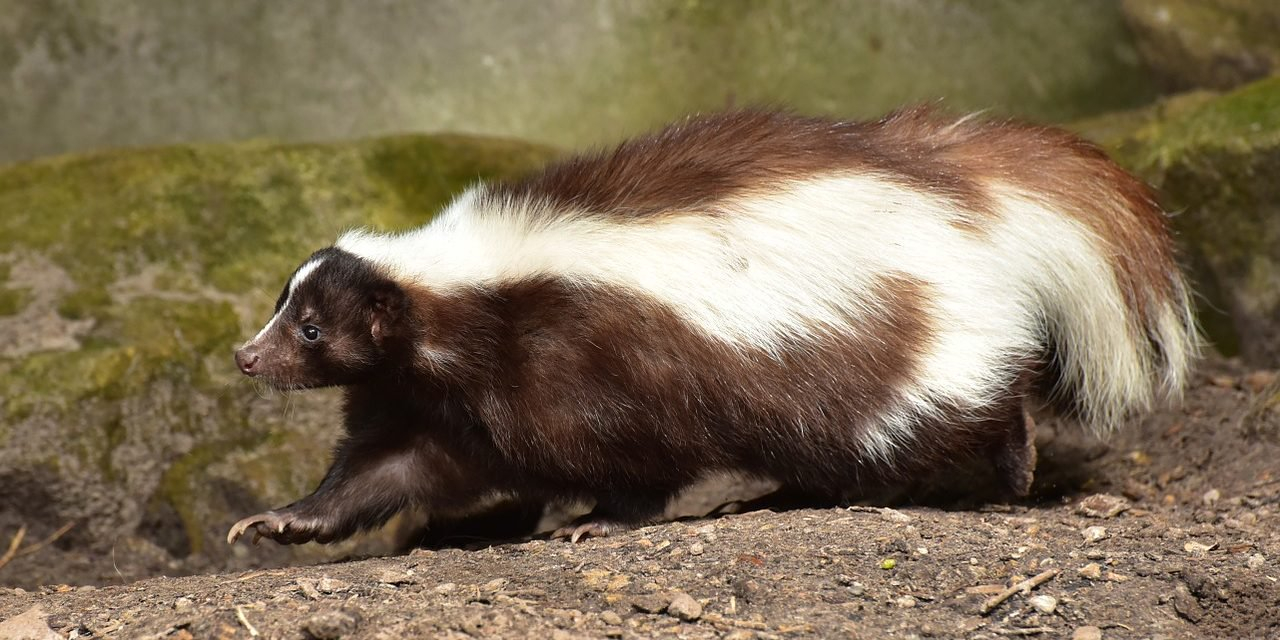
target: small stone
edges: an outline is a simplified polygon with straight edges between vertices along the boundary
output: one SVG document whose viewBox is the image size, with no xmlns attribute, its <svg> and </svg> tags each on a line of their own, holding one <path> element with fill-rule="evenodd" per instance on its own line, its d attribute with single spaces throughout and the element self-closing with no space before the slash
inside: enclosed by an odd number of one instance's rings
<svg viewBox="0 0 1280 640">
<path fill-rule="evenodd" d="M 304 596 L 310 599 L 316 600 L 322 597 L 321 593 L 316 589 L 315 581 L 303 578 L 296 579 L 297 586 Z"/>
<path fill-rule="evenodd" d="M 668 614 L 684 621 L 694 621 L 700 618 L 703 612 L 701 604 L 684 592 L 676 592 L 671 599 L 667 609 Z"/>
<path fill-rule="evenodd" d="M 502 590 L 508 584 L 508 580 L 504 578 L 496 578 L 484 584 L 481 588 L 481 590 L 487 593 L 494 593 Z"/>
<path fill-rule="evenodd" d="M 376 574 L 375 578 L 380 584 L 397 585 L 409 585 L 418 582 L 415 578 L 406 571 L 397 569 L 384 569 Z"/>
<path fill-rule="evenodd" d="M 7 638 L 37 640 L 58 640 L 63 637 L 51 629 L 47 621 L 48 616 L 40 606 L 36 605 L 28 609 L 21 614 L 0 622 L 0 638 Z"/>
<path fill-rule="evenodd" d="M 908 595 L 897 597 L 894 601 L 895 605 L 901 608 L 912 608 L 916 606 L 917 602 L 916 598 Z"/>
<path fill-rule="evenodd" d="M 1091 526 L 1085 528 L 1081 533 L 1086 543 L 1095 543 L 1104 539 L 1107 537 L 1107 531 L 1105 527 L 1099 526 Z"/>
<path fill-rule="evenodd" d="M 1044 595 L 1037 595 L 1028 599 L 1029 604 L 1040 614 L 1048 615 L 1054 613 L 1058 603 L 1057 599 L 1052 596 Z"/>
<path fill-rule="evenodd" d="M 739 629 L 731 632 L 724 637 L 724 640 L 753 640 L 758 636 L 752 631 L 743 629 Z"/>
<path fill-rule="evenodd" d="M 1190 541 L 1184 544 L 1184 550 L 1188 553 L 1194 556 L 1202 556 L 1206 554 L 1217 545 L 1208 545 L 1195 541 Z"/>
<path fill-rule="evenodd" d="M 1102 569 L 1098 563 L 1088 563 L 1078 569 L 1078 574 L 1082 577 L 1092 580 L 1097 580 L 1101 578 L 1102 574 Z"/>
<path fill-rule="evenodd" d="M 1259 370 L 1247 374 L 1243 379 L 1243 386 L 1253 393 L 1261 393 L 1277 381 L 1277 372 L 1273 371 Z"/>
<path fill-rule="evenodd" d="M 601 619 L 605 624 L 613 626 L 618 626 L 622 625 L 623 621 L 620 615 L 612 611 L 604 611 L 600 616 Z"/>
<path fill-rule="evenodd" d="M 324 575 L 316 584 L 316 588 L 320 593 L 330 594 L 345 591 L 349 589 L 351 585 L 344 581 L 328 577 Z"/>
<path fill-rule="evenodd" d="M 184 596 L 175 599 L 174 604 L 174 609 L 178 611 L 184 611 L 194 607 L 194 602 L 191 598 Z"/>
<path fill-rule="evenodd" d="M 1214 505 L 1221 499 L 1221 492 L 1217 489 L 1211 489 L 1202 494 L 1202 503 L 1206 506 L 1212 507 Z"/>
<path fill-rule="evenodd" d="M 908 515 L 892 508 L 883 508 L 879 510 L 880 517 L 886 521 L 896 523 L 906 523 L 911 522 L 912 518 Z"/>
<path fill-rule="evenodd" d="M 1174 594 L 1172 599 L 1173 607 L 1178 614 L 1187 620 L 1193 623 L 1198 623 L 1204 616 L 1204 610 L 1197 599 L 1188 591 L 1186 587 L 1180 585 Z"/>
<path fill-rule="evenodd" d="M 884 570 L 893 570 L 896 566 L 896 560 L 892 558 L 885 558 L 880 564 L 880 568 Z"/>
<path fill-rule="evenodd" d="M 640 596 L 631 599 L 630 604 L 636 610 L 646 613 L 659 613 L 667 609 L 670 602 L 669 599 L 659 594 L 649 594 Z"/>
<path fill-rule="evenodd" d="M 359 626 L 360 620 L 358 614 L 344 610 L 336 610 L 323 612 L 313 615 L 303 623 L 303 630 L 317 640 L 337 640 L 345 636 L 349 636 L 355 632 Z"/>
<path fill-rule="evenodd" d="M 1220 375 L 1214 375 L 1210 377 L 1210 383 L 1214 386 L 1222 388 L 1232 388 L 1236 386 L 1236 379 L 1231 376 L 1218 374 Z"/>
<path fill-rule="evenodd" d="M 704 544 L 695 542 L 689 546 L 689 554 L 696 556 L 704 554 Z"/>
<path fill-rule="evenodd" d="M 1084 499 L 1077 506 L 1078 511 L 1086 516 L 1096 518 L 1112 518 L 1130 508 L 1128 500 L 1122 497 L 1108 494 L 1095 494 Z"/>
<path fill-rule="evenodd" d="M 457 585 L 455 583 L 447 582 L 436 586 L 433 590 L 436 594 L 445 595 L 453 592 L 457 589 Z"/>
<path fill-rule="evenodd" d="M 1102 640 L 1102 631 L 1099 627 L 1090 625 L 1076 628 L 1071 636 L 1072 640 Z"/>
<path fill-rule="evenodd" d="M 1266 563 L 1266 559 L 1264 555 L 1260 554 L 1252 554 L 1246 561 L 1246 566 L 1252 570 L 1257 570 L 1263 568 Z"/>
</svg>

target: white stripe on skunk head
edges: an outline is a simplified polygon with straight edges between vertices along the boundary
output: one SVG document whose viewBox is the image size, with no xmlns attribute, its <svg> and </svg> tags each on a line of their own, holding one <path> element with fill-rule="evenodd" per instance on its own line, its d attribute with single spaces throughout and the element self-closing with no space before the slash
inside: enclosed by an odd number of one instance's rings
<svg viewBox="0 0 1280 640">
<path fill-rule="evenodd" d="M 254 338 L 236 352 L 237 365 L 246 375 L 262 378 L 275 387 L 291 389 L 350 384 L 386 365 L 388 354 L 404 324 L 405 296 L 401 288 L 367 261 L 342 250 L 331 248 L 317 252 L 297 269 L 280 295 L 273 316 Z"/>
</svg>

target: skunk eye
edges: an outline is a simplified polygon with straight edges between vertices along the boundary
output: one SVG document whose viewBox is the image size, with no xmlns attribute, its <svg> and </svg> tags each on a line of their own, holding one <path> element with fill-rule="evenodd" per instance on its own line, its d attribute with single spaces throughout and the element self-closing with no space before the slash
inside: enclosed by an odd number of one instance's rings
<svg viewBox="0 0 1280 640">
<path fill-rule="evenodd" d="M 321 333 L 319 328 L 314 325 L 309 325 L 309 324 L 302 327 L 301 332 L 305 340 L 309 342 L 313 342 L 319 339 Z"/>
</svg>

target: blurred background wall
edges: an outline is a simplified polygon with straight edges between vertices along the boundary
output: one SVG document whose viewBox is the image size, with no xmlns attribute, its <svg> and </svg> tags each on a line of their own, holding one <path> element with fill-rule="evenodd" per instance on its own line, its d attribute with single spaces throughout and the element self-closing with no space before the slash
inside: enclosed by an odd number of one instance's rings
<svg viewBox="0 0 1280 640">
<path fill-rule="evenodd" d="M 805 112 L 870 117 L 907 102 L 940 99 L 954 110 L 989 109 L 1060 121 L 1147 102 L 1156 84 L 1141 60 L 1119 3 L 1112 0 L 830 0 L 524 0 L 507 2 L 351 0 L 222 0 L 215 2 L 148 0 L 0 0 L 0 163 L 94 148 L 263 137 L 286 140 L 320 140 L 396 132 L 445 130 L 512 136 L 569 147 L 608 141 L 697 109 L 761 102 L 786 104 Z"/>
</svg>

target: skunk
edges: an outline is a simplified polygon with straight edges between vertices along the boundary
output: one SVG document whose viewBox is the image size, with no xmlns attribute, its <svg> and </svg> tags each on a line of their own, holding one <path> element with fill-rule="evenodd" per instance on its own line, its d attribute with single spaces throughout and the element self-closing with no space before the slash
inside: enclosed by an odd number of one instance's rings
<svg viewBox="0 0 1280 640">
<path fill-rule="evenodd" d="M 913 108 L 867 122 L 834 121 L 765 110 L 744 110 L 694 117 L 605 151 L 563 159 L 520 181 L 471 187 L 425 226 L 401 233 L 350 232 L 306 260 L 291 276 L 266 327 L 235 353 L 239 370 L 281 389 L 345 387 L 345 434 L 317 491 L 293 504 L 244 519 L 230 529 L 229 543 L 249 530 L 282 543 L 331 542 L 378 526 L 409 506 L 439 515 L 459 514 L 497 496 L 535 501 L 592 500 L 594 511 L 555 534 L 576 540 L 654 521 L 672 496 L 708 473 L 730 472 L 771 479 L 787 490 L 840 500 L 974 458 L 988 461 L 1011 494 L 1027 493 L 1035 462 L 1033 412 L 1046 409 L 1100 433 L 1180 392 L 1199 350 L 1193 315 L 1164 214 L 1147 188 L 1084 140 L 1062 130 Z"/>
</svg>

